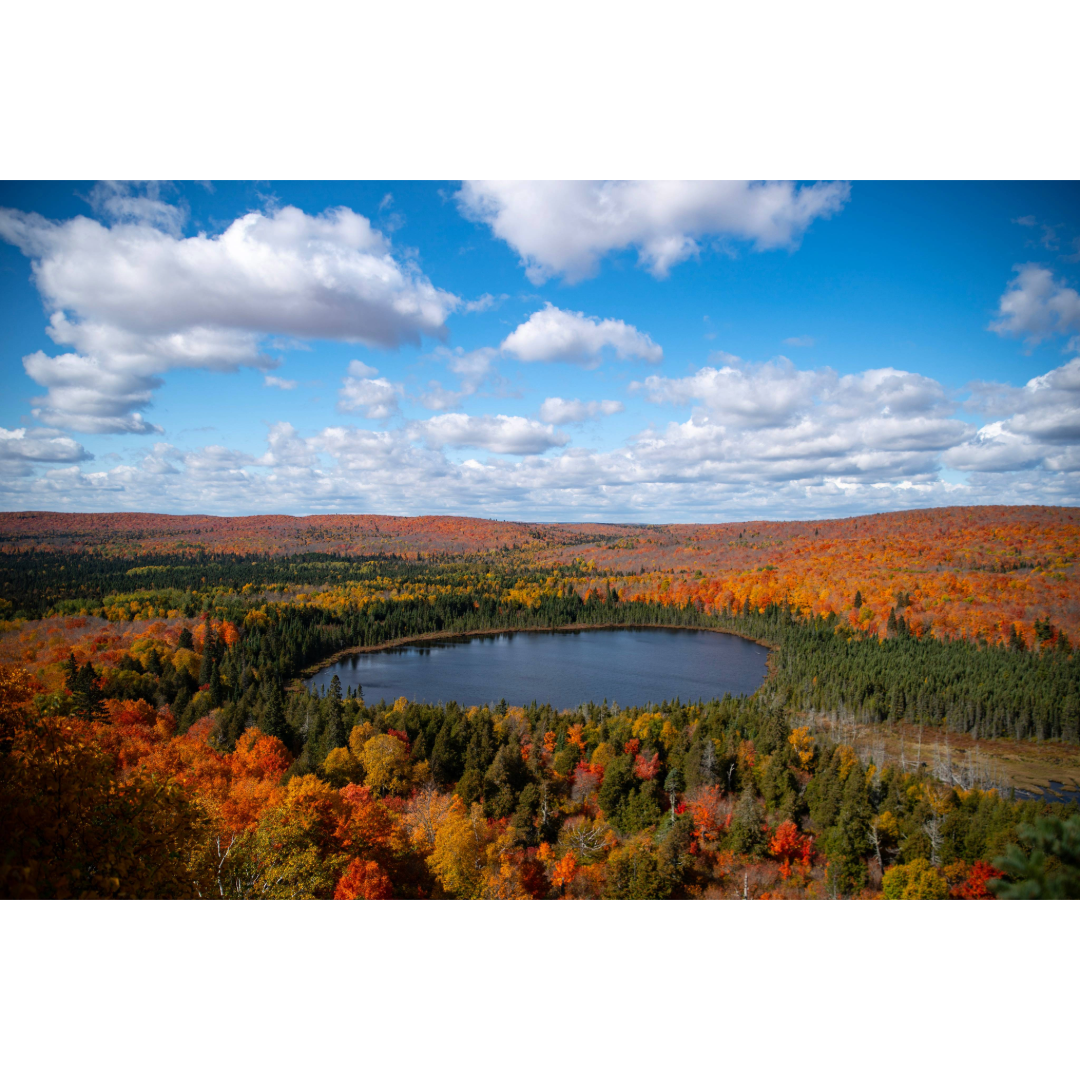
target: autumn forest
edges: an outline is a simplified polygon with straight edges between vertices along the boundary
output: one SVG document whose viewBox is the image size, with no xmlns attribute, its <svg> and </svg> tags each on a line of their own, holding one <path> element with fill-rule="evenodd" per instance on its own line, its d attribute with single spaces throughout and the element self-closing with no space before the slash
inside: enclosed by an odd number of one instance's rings
<svg viewBox="0 0 1080 1080">
<path fill-rule="evenodd" d="M 824 521 L 685 525 L 528 524 L 463 518 L 350 516 L 216 518 L 129 514 L 0 514 L 0 895 L 9 898 L 579 898 L 812 898 L 967 899 L 1080 897 L 1080 510 L 1047 507 L 963 507 Z M 704 701 L 672 699 L 629 708 L 591 700 L 561 711 L 541 701 L 481 701 L 375 700 L 335 681 L 322 693 L 305 689 L 304 677 L 351 651 L 498 631 L 651 626 L 688 627 L 740 635 L 770 647 L 769 676 L 755 694 Z"/>
</svg>

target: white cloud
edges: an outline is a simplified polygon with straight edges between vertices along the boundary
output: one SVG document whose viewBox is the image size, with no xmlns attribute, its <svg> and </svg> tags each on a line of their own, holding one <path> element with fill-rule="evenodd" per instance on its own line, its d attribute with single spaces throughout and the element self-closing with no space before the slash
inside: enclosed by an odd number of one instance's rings
<svg viewBox="0 0 1080 1080">
<path fill-rule="evenodd" d="M 447 413 L 410 425 L 410 433 L 430 448 L 439 449 L 446 446 L 461 447 L 475 447 L 501 454 L 527 455 L 540 454 L 551 448 L 565 445 L 568 441 L 567 436 L 552 426 L 519 416 L 472 416 L 460 413 Z"/>
<path fill-rule="evenodd" d="M 486 293 L 475 300 L 465 302 L 462 306 L 462 310 L 466 313 L 481 313 L 496 308 L 504 301 L 508 298 L 507 294 L 502 294 L 498 297 Z"/>
<path fill-rule="evenodd" d="M 619 359 L 639 359 L 654 363 L 663 359 L 663 349 L 635 327 L 620 320 L 599 318 L 556 308 L 548 302 L 544 309 L 536 312 L 524 323 L 520 324 L 501 344 L 502 350 L 525 362 L 566 361 L 591 366 L 598 365 L 603 348 L 611 347 Z"/>
<path fill-rule="evenodd" d="M 73 440 L 48 429 L 40 428 L 29 431 L 25 428 L 9 429 L 0 426 L 0 476 L 27 476 L 32 474 L 34 465 L 41 463 L 74 463 L 90 459 L 94 456 L 89 454 L 82 446 Z"/>
<path fill-rule="evenodd" d="M 53 357 L 39 351 L 24 358 L 23 363 L 29 377 L 49 390 L 47 395 L 31 398 L 32 414 L 43 423 L 87 433 L 126 433 L 143 434 L 162 430 L 144 419 L 138 409 L 150 407 L 152 391 L 161 385 L 161 379 L 125 365 L 111 366 L 95 358 L 68 353 Z"/>
<path fill-rule="evenodd" d="M 991 472 L 1030 468 L 1041 466 L 1053 471 L 1072 472 L 1080 466 L 1075 452 L 1080 443 L 1080 356 L 1061 366 L 1030 380 L 1021 388 L 997 384 L 976 384 L 966 407 L 1003 418 L 983 426 L 974 437 L 945 455 L 946 464 L 954 467 Z"/>
<path fill-rule="evenodd" d="M 431 380 L 426 391 L 419 396 L 424 407 L 436 411 L 457 408 L 462 401 L 476 393 L 485 382 L 493 377 L 498 352 L 489 346 L 468 352 L 459 347 L 451 350 L 441 346 L 434 349 L 433 358 L 445 361 L 449 369 L 459 377 L 459 389 L 455 391 L 443 387 L 439 381 Z"/>
<path fill-rule="evenodd" d="M 181 213 L 156 198 L 113 185 L 95 189 L 90 202 L 114 222 L 109 226 L 82 216 L 59 222 L 14 210 L 0 209 L 0 236 L 31 258 L 34 280 L 50 313 L 49 336 L 74 351 L 52 361 L 40 353 L 26 360 L 27 371 L 50 390 L 39 404 L 42 420 L 75 430 L 146 431 L 149 426 L 132 412 L 147 405 L 164 372 L 177 367 L 230 371 L 244 364 L 268 369 L 276 364 L 259 353 L 260 340 L 267 335 L 340 340 L 390 348 L 428 336 L 443 337 L 446 316 L 460 304 L 456 296 L 434 287 L 413 264 L 396 260 L 385 237 L 365 218 L 344 207 L 311 216 L 292 206 L 245 214 L 218 235 L 180 236 Z M 111 405 L 107 401 L 113 382 L 118 388 Z"/>
<path fill-rule="evenodd" d="M 378 370 L 354 359 L 349 366 L 349 375 L 343 379 L 343 387 L 339 392 L 338 411 L 349 412 L 357 411 L 369 419 L 386 419 L 399 411 L 399 398 L 403 393 L 403 388 L 398 384 L 392 384 L 385 377 L 373 378 Z"/>
<path fill-rule="evenodd" d="M 1062 281 L 1055 281 L 1050 269 L 1030 263 L 1015 267 L 1017 274 L 1000 299 L 998 318 L 987 327 L 1001 335 L 1024 336 L 1029 348 L 1056 334 L 1066 334 L 1080 331 L 1080 294 Z M 1080 338 L 1069 342 L 1068 348 L 1080 349 Z"/>
<path fill-rule="evenodd" d="M 540 418 L 543 422 L 557 425 L 565 423 L 580 422 L 600 415 L 609 416 L 625 411 L 622 402 L 611 400 L 583 402 L 577 399 L 567 400 L 557 397 L 549 397 L 544 400 L 539 411 Z"/>
<path fill-rule="evenodd" d="M 799 369 L 783 358 L 759 365 L 721 355 L 712 366 L 680 379 L 651 378 L 637 390 L 684 412 L 668 423 L 647 427 L 622 445 L 604 451 L 572 446 L 557 425 L 601 415 L 619 403 L 547 398 L 539 420 L 516 416 L 473 416 L 451 413 L 372 432 L 342 423 L 304 437 L 288 422 L 270 426 L 265 454 L 254 456 L 217 445 L 185 453 L 161 441 L 138 462 L 82 473 L 78 463 L 83 448 L 48 429 L 0 433 L 0 502 L 9 508 L 151 510 L 218 513 L 287 512 L 467 513 L 530 520 L 698 520 L 830 516 L 932 505 L 1023 503 L 1080 504 L 1080 357 L 1018 387 L 982 386 L 961 403 L 932 378 L 884 367 L 847 375 Z M 958 409 L 984 416 L 979 428 L 955 418 Z M 358 362 L 352 379 L 373 379 L 378 372 Z M 461 461 L 457 450 L 472 446 L 488 456 Z"/>
<path fill-rule="evenodd" d="M 456 197 L 465 216 L 484 223 L 519 254 L 528 277 L 535 285 L 560 275 L 572 283 L 595 275 L 604 256 L 632 247 L 637 251 L 639 264 L 660 279 L 675 265 L 699 253 L 700 241 L 708 237 L 752 242 L 757 250 L 797 247 L 804 231 L 816 217 L 826 218 L 840 211 L 850 194 L 847 183 L 823 183 L 800 186 L 787 182 L 751 183 L 732 181 L 627 181 L 615 182 L 479 181 L 465 183 Z"/>
<path fill-rule="evenodd" d="M 947 450 L 943 456 L 943 463 L 952 468 L 967 471 L 992 472 L 1003 472 L 1033 468 L 1041 463 L 1045 455 L 1032 440 L 1008 430 L 1003 422 L 999 421 L 984 426 L 967 442 Z"/>
<path fill-rule="evenodd" d="M 685 475 L 721 482 L 804 482 L 825 479 L 856 483 L 932 480 L 937 471 L 937 455 L 970 435 L 972 428 L 951 416 L 957 406 L 938 383 L 921 375 L 885 368 L 840 377 L 828 368 L 811 371 L 799 370 L 785 357 L 754 366 L 724 353 L 722 367 L 709 367 L 677 380 L 656 376 L 630 385 L 655 403 L 694 405 L 690 420 L 640 434 L 635 445 L 637 459 L 651 463 L 666 475 Z"/>
<path fill-rule="evenodd" d="M 283 378 L 267 374 L 264 377 L 264 385 L 268 387 L 274 387 L 283 390 L 295 390 L 298 384 L 297 381 Z"/>
<path fill-rule="evenodd" d="M 179 236 L 186 218 L 186 213 L 183 207 L 164 202 L 161 198 L 164 185 L 154 182 L 131 184 L 116 182 L 100 182 L 92 188 L 87 200 L 98 215 L 115 221 L 146 225 L 160 230 L 172 236 Z"/>
<path fill-rule="evenodd" d="M 807 335 L 785 338 L 781 344 L 791 347 L 812 347 L 815 342 L 814 338 Z"/>
</svg>

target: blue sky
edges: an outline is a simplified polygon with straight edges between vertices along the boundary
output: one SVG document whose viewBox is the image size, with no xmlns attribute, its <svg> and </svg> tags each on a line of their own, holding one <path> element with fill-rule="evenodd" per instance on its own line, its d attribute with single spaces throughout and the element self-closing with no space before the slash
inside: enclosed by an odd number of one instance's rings
<svg viewBox="0 0 1080 1080">
<path fill-rule="evenodd" d="M 1080 487 L 1080 185 L 1060 183 L 831 182 L 790 184 L 320 183 L 108 184 L 0 183 L 0 505 L 3 509 L 104 510 L 229 513 L 290 512 L 462 513 L 536 520 L 714 521 L 762 517 L 828 517 L 917 506 L 974 503 L 1077 503 Z"/>
</svg>

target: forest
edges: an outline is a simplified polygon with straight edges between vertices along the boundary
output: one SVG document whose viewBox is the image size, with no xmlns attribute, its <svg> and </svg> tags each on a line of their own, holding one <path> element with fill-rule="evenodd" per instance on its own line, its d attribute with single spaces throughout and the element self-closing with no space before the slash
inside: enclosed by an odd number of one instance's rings
<svg viewBox="0 0 1080 1080">
<path fill-rule="evenodd" d="M 837 521 L 694 526 L 531 525 L 449 518 L 167 518 L 151 515 L 0 514 L 0 812 L 9 824 L 0 857 L 0 894 L 7 897 L 398 898 L 985 898 L 1080 896 L 1080 817 L 1074 805 L 1016 798 L 1007 777 L 964 745 L 1080 748 L 1080 609 L 1076 580 L 1078 528 L 1070 509 L 1022 507 L 926 511 Z M 562 713 L 538 702 L 369 702 L 334 683 L 324 695 L 305 690 L 301 677 L 348 650 L 457 634 L 573 626 L 687 626 L 738 634 L 771 646 L 768 679 L 755 695 L 704 702 L 667 701 L 623 710 L 588 702 Z M 918 748 L 889 754 L 886 739 L 918 729 Z"/>
</svg>

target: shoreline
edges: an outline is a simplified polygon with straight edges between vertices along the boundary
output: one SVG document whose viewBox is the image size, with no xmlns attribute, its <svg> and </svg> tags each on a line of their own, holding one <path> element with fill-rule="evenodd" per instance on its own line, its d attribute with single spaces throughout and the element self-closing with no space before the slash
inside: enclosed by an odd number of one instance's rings
<svg viewBox="0 0 1080 1080">
<path fill-rule="evenodd" d="M 522 627 L 500 628 L 460 631 L 440 631 L 400 638 L 370 646 L 351 646 L 302 669 L 299 674 L 286 684 L 285 691 L 296 692 L 304 688 L 304 680 L 312 678 L 321 671 L 352 655 L 384 651 L 406 645 L 424 642 L 452 641 L 456 639 L 515 633 L 563 633 L 581 630 L 657 629 L 699 631 L 728 634 L 750 641 L 770 650 L 766 663 L 767 670 L 763 687 L 772 675 L 771 666 L 772 655 L 778 646 L 773 643 L 719 627 L 667 625 L 659 624 L 621 623 L 581 624 L 573 623 L 551 627 Z"/>
</svg>

